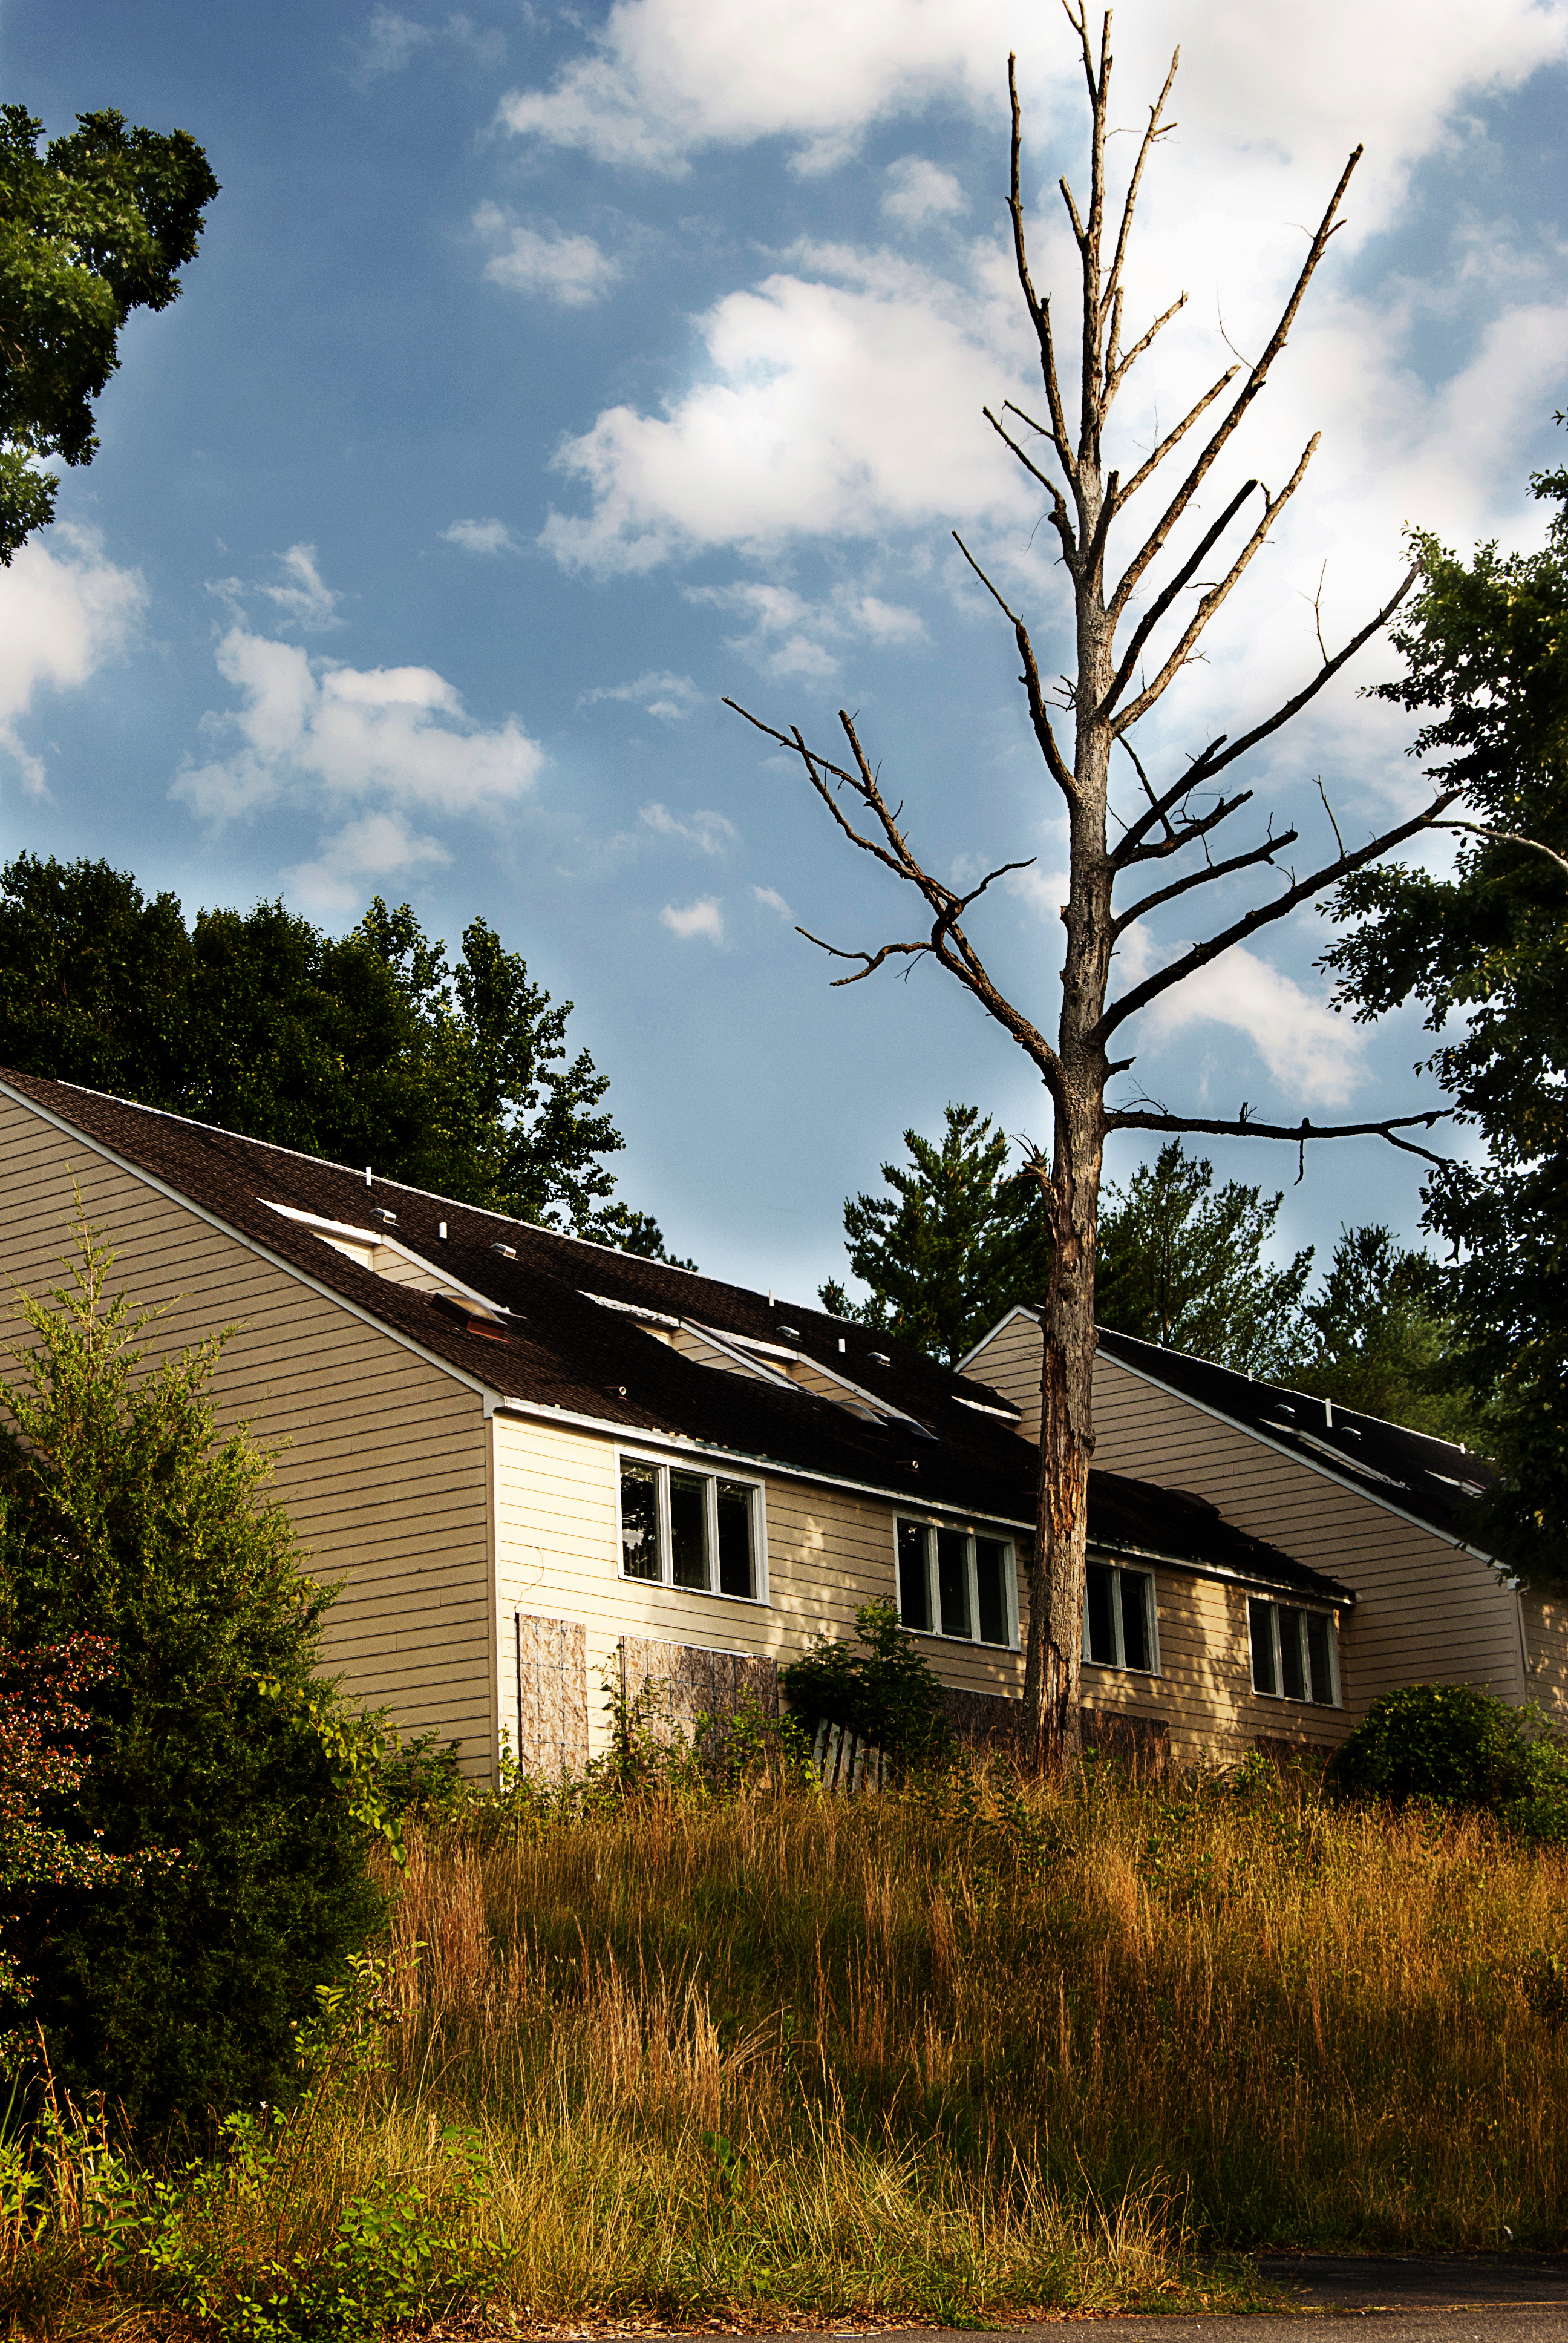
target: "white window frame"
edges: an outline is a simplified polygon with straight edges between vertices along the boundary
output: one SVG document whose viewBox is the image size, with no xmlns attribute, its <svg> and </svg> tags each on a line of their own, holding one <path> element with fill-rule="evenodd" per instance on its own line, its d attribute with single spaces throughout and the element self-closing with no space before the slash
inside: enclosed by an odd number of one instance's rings
<svg viewBox="0 0 1568 2343">
<path fill-rule="evenodd" d="M 1246 1599 L 1246 1629 L 1249 1677 L 1253 1696 L 1307 1708 L 1339 1707 L 1342 1705 L 1338 1655 L 1338 1614 L 1332 1606 L 1282 1601 L 1274 1595 L 1249 1594 Z M 1310 1650 L 1303 1650 L 1303 1678 L 1309 1688 L 1303 1699 L 1284 1691 L 1281 1614 L 1285 1610 L 1304 1620 L 1308 1616 L 1324 1617 L 1329 1624 L 1328 1650 L 1331 1698 L 1327 1704 L 1312 1698 Z M 1257 1685 L 1252 1648 L 1252 1613 L 1254 1604 L 1269 1613 L 1275 1690 L 1271 1692 Z"/>
<path fill-rule="evenodd" d="M 988 1652 L 1017 1652 L 1020 1648 L 1017 1545 L 1013 1536 L 985 1527 L 940 1520 L 902 1512 L 893 1518 L 893 1564 L 895 1604 L 903 1624 L 902 1588 L 899 1543 L 900 1524 L 908 1523 L 923 1533 L 929 1617 L 937 1623 L 928 1627 L 910 1626 L 907 1632 Z M 936 1532 L 956 1532 L 966 1539 L 966 1599 L 970 1628 L 968 1637 L 950 1634 L 940 1627 L 940 1587 L 936 1553 Z M 1006 1643 L 989 1643 L 979 1634 L 978 1574 L 975 1547 L 977 1536 L 1003 1546 L 1006 1555 L 1003 1583 L 1007 1638 Z"/>
<path fill-rule="evenodd" d="M 728 1469 L 706 1458 L 673 1458 L 667 1454 L 618 1449 L 616 1453 L 616 1553 L 618 1578 L 627 1585 L 663 1590 L 682 1596 L 769 1607 L 766 1527 L 766 1483 L 749 1473 Z M 704 1479 L 708 1555 L 715 1571 L 718 1564 L 718 1486 L 720 1482 L 749 1492 L 754 1592 L 749 1596 L 728 1594 L 716 1584 L 705 1588 L 680 1586 L 673 1580 L 673 1541 L 669 1497 L 670 1472 Z M 623 1473 L 628 1465 L 654 1471 L 656 1481 L 656 1527 L 659 1574 L 649 1578 L 626 1571 L 622 1504 Z"/>
<path fill-rule="evenodd" d="M 1115 1672 L 1158 1677 L 1162 1674 L 1160 1652 L 1158 1584 L 1156 1574 L 1151 1569 L 1131 1569 L 1091 1554 L 1087 1566 L 1108 1569 L 1118 1583 L 1111 1609 L 1117 1657 L 1111 1662 L 1093 1659 L 1090 1648 L 1090 1625 L 1086 1576 L 1082 1641 L 1082 1663 L 1104 1672 Z M 1145 1620 L 1151 1663 L 1147 1669 L 1131 1668 L 1125 1659 L 1121 1582 L 1124 1578 L 1139 1579 L 1146 1584 Z"/>
</svg>

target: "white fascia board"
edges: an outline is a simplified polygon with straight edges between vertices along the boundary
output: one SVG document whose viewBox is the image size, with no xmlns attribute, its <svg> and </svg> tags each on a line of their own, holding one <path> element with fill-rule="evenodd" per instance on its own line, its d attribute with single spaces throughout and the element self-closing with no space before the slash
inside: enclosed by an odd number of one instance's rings
<svg viewBox="0 0 1568 2343">
<path fill-rule="evenodd" d="M 684 1319 L 678 1322 L 678 1330 L 698 1337 L 719 1351 L 746 1374 L 753 1375 L 775 1387 L 799 1393 L 800 1386 L 765 1360 L 752 1357 L 733 1341 L 700 1322 Z"/>
<path fill-rule="evenodd" d="M 1304 1604 L 1317 1603 L 1339 1611 L 1353 1607 L 1358 1599 L 1353 1590 L 1335 1593 L 1302 1588 L 1290 1581 L 1258 1573 L 1246 1573 L 1225 1564 L 1196 1561 L 1189 1557 L 1174 1557 L 1155 1549 L 1147 1549 L 1134 1543 L 1111 1543 L 1090 1540 L 1090 1556 L 1101 1555 L 1116 1564 L 1131 1558 L 1160 1568 L 1267 1591 L 1271 1595 L 1292 1594 Z"/>
<path fill-rule="evenodd" d="M 1 1080 L 0 1093 L 116 1168 L 283 1273 L 487 1401 L 487 1413 L 493 1389 L 364 1307 L 276 1253 L 156 1174 L 120 1155 L 116 1150 Z M 85 1092 L 89 1095 L 109 1098 L 111 1094 Z"/>
<path fill-rule="evenodd" d="M 1201 1401 L 1144 1368 L 1107 1353 L 1109 1363 L 1216 1422 L 1221 1423 L 1266 1448 L 1386 1512 L 1452 1549 L 1496 1567 L 1496 1558 L 1489 1553 L 1436 1527 L 1347 1474 L 1335 1472 L 1313 1456 L 1304 1455 L 1222 1410 Z"/>
</svg>

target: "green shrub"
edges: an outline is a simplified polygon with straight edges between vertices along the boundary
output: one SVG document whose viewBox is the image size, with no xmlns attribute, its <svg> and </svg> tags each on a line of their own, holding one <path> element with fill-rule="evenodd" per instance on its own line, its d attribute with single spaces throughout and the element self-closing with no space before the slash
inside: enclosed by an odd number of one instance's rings
<svg viewBox="0 0 1568 2343">
<path fill-rule="evenodd" d="M 1400 1688 L 1381 1697 L 1332 1761 L 1328 1778 L 1342 1790 L 1402 1804 L 1416 1799 L 1490 1811 L 1533 1837 L 1568 1838 L 1568 1760 L 1537 1708 L 1514 1706 L 1466 1684 L 1419 1684 Z"/>
<path fill-rule="evenodd" d="M 152 1367 L 138 1343 L 146 1321 L 104 1290 L 112 1256 L 84 1224 L 74 1287 L 17 1302 L 33 1339 L 19 1388 L 0 1384 L 0 1606 L 5 1640 L 22 1654 L 57 1644 L 76 1631 L 106 1638 L 116 1652 L 114 1673 L 79 1694 L 90 1763 L 79 1781 L 45 1802 L 45 1820 L 76 1845 L 150 1857 L 142 1872 L 84 1886 L 67 1880 L 28 1908 L 15 1947 L 60 2087 L 78 2098 L 101 2091 L 147 2126 L 277 2097 L 292 2068 L 291 2023 L 311 2008 L 314 1988 L 375 1926 L 384 1907 L 366 1869 L 370 1838 L 393 1833 L 379 1796 L 382 1727 L 347 1710 L 315 1673 L 327 1593 L 301 1576 L 289 1518 L 263 1491 L 270 1463 L 243 1429 L 217 1441 L 207 1388 L 221 1341 Z"/>
<path fill-rule="evenodd" d="M 941 1687 L 912 1637 L 902 1628 L 893 1605 L 877 1601 L 858 1608 L 855 1616 L 861 1649 L 824 1638 L 780 1672 L 780 1684 L 794 1716 L 810 1733 L 822 1722 L 845 1727 L 885 1752 L 906 1762 L 940 1759 L 950 1748 L 951 1735 L 943 1709 Z"/>
</svg>

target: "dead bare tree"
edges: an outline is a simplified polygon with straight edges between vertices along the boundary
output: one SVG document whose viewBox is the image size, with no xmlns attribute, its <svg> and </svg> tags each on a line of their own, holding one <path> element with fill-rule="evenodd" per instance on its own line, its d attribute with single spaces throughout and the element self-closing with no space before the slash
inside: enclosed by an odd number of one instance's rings
<svg viewBox="0 0 1568 2343">
<path fill-rule="evenodd" d="M 1123 348 L 1124 272 L 1145 169 L 1162 136 L 1179 53 L 1148 116 L 1106 260 L 1111 14 L 1103 15 L 1097 55 L 1084 0 L 1062 0 L 1087 78 L 1091 135 L 1088 211 L 1060 182 L 1082 276 L 1077 434 L 1063 397 L 1050 299 L 1036 293 L 1028 260 L 1020 177 L 1021 124 L 1014 59 L 1008 64 L 1012 117 L 1010 210 L 1017 275 L 1038 341 L 1046 407 L 1042 422 L 1009 402 L 984 417 L 1044 496 L 1075 596 L 1076 675 L 1063 679 L 1060 709 L 1072 718 L 1070 759 L 1058 734 L 1027 626 L 961 542 L 960 548 L 1014 631 L 1032 726 L 1046 769 L 1066 805 L 1070 845 L 1065 960 L 1055 1042 L 996 985 L 964 923 L 972 906 L 1018 862 L 1002 865 L 960 893 L 923 867 L 847 712 L 839 717 L 851 758 L 848 767 L 729 701 L 738 713 L 794 753 L 842 834 L 922 898 L 932 925 L 920 939 L 847 951 L 800 930 L 836 959 L 859 964 L 836 983 L 858 982 L 888 962 L 930 956 L 954 975 L 1033 1061 L 1052 1103 L 1052 1154 L 1033 1153 L 1055 1242 L 1043 1324 L 1042 1414 L 1038 1534 L 1032 1557 L 1025 1698 L 1040 1759 L 1057 1764 L 1078 1752 L 1088 1473 L 1094 1444 L 1091 1385 L 1098 1203 L 1105 1138 L 1120 1129 L 1265 1137 L 1304 1144 L 1308 1139 L 1372 1134 L 1437 1161 L 1401 1131 L 1438 1120 L 1432 1112 L 1331 1126 L 1260 1123 L 1243 1103 L 1235 1120 L 1175 1115 L 1147 1102 L 1108 1108 L 1107 1084 L 1133 1061 L 1111 1055 L 1117 1034 L 1133 1015 L 1229 950 L 1440 820 L 1459 791 L 1446 789 L 1414 817 L 1350 850 L 1335 827 L 1335 854 L 1302 877 L 1282 867 L 1280 890 L 1110 1001 L 1110 973 L 1117 940 L 1159 907 L 1257 865 L 1272 869 L 1300 834 L 1290 827 L 1216 861 L 1208 842 L 1254 795 L 1221 778 L 1305 708 L 1394 613 L 1415 574 L 1332 656 L 1320 635 L 1317 669 L 1289 699 L 1233 739 L 1219 733 L 1162 787 L 1151 782 L 1130 737 L 1184 669 L 1302 482 L 1319 441 L 1314 434 L 1282 489 L 1246 481 L 1155 591 L 1151 570 L 1197 511 L 1201 490 L 1267 383 L 1335 229 L 1360 147 L 1348 159 L 1272 334 L 1255 364 L 1230 366 L 1125 478 L 1105 464 L 1105 428 L 1121 388 L 1187 298 L 1184 293 Z M 1110 559 L 1111 526 L 1217 405 L 1221 416 L 1119 576 Z M 1189 610 L 1178 607 L 1216 547 L 1251 507 L 1251 531 Z M 1141 790 L 1126 822 L 1111 809 L 1111 753 L 1121 744 Z M 1113 899 L 1121 881 L 1147 889 L 1124 908 Z"/>
</svg>

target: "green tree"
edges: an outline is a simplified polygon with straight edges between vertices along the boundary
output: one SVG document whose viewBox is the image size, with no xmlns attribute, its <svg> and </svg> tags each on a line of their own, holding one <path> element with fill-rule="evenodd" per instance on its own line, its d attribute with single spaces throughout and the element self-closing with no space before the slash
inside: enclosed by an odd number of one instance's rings
<svg viewBox="0 0 1568 2343">
<path fill-rule="evenodd" d="M 823 1307 L 839 1316 L 852 1317 L 953 1363 L 1014 1303 L 1038 1301 L 1049 1272 L 1049 1240 L 1038 1182 L 1004 1176 L 1009 1142 L 975 1107 L 949 1104 L 940 1148 L 911 1128 L 903 1132 L 910 1166 L 881 1165 L 891 1198 L 860 1194 L 845 1201 L 844 1223 L 851 1273 L 869 1289 L 869 1299 L 856 1305 L 832 1280 L 819 1291 Z"/>
<path fill-rule="evenodd" d="M 1331 1399 L 1337 1404 L 1444 1439 L 1478 1446 L 1487 1441 L 1483 1406 L 1461 1379 L 1452 1323 L 1442 1314 L 1440 1271 L 1429 1257 L 1401 1247 L 1386 1225 L 1343 1226 L 1326 1279 L 1301 1312 L 1302 1352 L 1285 1377 L 1298 1389 Z"/>
<path fill-rule="evenodd" d="M 1101 1325 L 1246 1373 L 1268 1377 L 1282 1372 L 1298 1351 L 1302 1300 L 1311 1271 L 1313 1252 L 1308 1247 L 1282 1267 L 1266 1259 L 1283 1197 L 1262 1198 L 1261 1189 L 1229 1181 L 1216 1192 L 1211 1162 L 1187 1157 L 1179 1141 L 1171 1141 L 1123 1186 L 1108 1183 L 1101 1211 L 1097 1293 Z"/>
<path fill-rule="evenodd" d="M 133 310 L 166 308 L 181 290 L 177 271 L 196 256 L 206 208 L 220 190 L 202 148 L 184 131 L 163 134 L 128 126 L 113 109 L 77 116 L 77 129 L 38 150 L 44 126 L 18 104 L 0 106 L 0 563 L 7 564 L 30 534 L 53 518 L 58 482 L 37 463 L 51 456 L 75 467 L 90 461 L 97 447 L 92 407 L 118 365 L 117 336 Z"/>
<path fill-rule="evenodd" d="M 1555 507 L 1544 548 L 1527 556 L 1481 545 L 1468 564 L 1427 533 L 1414 538 L 1421 584 L 1408 620 L 1393 636 L 1407 666 L 1379 695 L 1425 718 L 1412 748 L 1447 785 L 1463 789 L 1462 840 L 1451 876 L 1401 866 L 1359 873 L 1340 890 L 1334 909 L 1350 925 L 1324 957 L 1341 978 L 1341 1000 L 1365 1021 L 1416 999 L 1441 1041 L 1429 1063 L 1485 1151 L 1434 1172 L 1422 1191 L 1426 1224 L 1454 1252 L 1442 1276 L 1442 1308 L 1453 1320 L 1464 1379 L 1493 1396 L 1489 1441 L 1506 1478 L 1489 1503 L 1492 1536 L 1525 1574 L 1568 1580 L 1568 471 L 1535 475 L 1535 496 Z"/>
<path fill-rule="evenodd" d="M 175 895 L 146 896 L 132 876 L 85 860 L 69 865 L 23 855 L 0 873 L 0 1065 L 103 1090 L 342 1162 L 372 1163 L 387 1177 L 657 1257 L 666 1257 L 658 1223 L 614 1198 L 615 1178 L 604 1161 L 625 1144 L 601 1101 L 608 1084 L 586 1051 L 569 1051 L 565 1033 L 572 1003 L 556 1004 L 482 919 L 468 924 L 455 968 L 406 905 L 392 910 L 377 897 L 351 935 L 336 940 L 276 900 L 246 911 L 200 910 L 189 934 Z"/>
<path fill-rule="evenodd" d="M 377 1816 L 364 1792 L 382 1747 L 380 1729 L 343 1711 L 316 1673 L 328 1593 L 303 1577 L 287 1515 L 264 1494 L 269 1463 L 242 1428 L 218 1440 L 207 1386 L 223 1338 L 155 1365 L 144 1357 L 146 1317 L 105 1290 L 112 1256 L 84 1224 L 73 1283 L 16 1302 L 29 1336 L 16 1383 L 0 1386 L 0 1572 L 6 1644 L 23 1654 L 58 1646 L 78 1632 L 105 1639 L 116 1653 L 113 1673 L 75 1694 L 89 1720 L 90 1767 L 43 1802 L 44 1820 L 73 1846 L 125 1857 L 161 1851 L 140 1873 L 83 1885 L 65 1865 L 57 1886 L 30 1899 L 15 1947 L 56 2076 L 73 2091 L 104 2090 L 147 2124 L 276 2097 L 291 2068 L 291 2023 L 312 2010 L 314 1991 L 377 1922 L 381 1907 L 364 1860 Z"/>
</svg>

